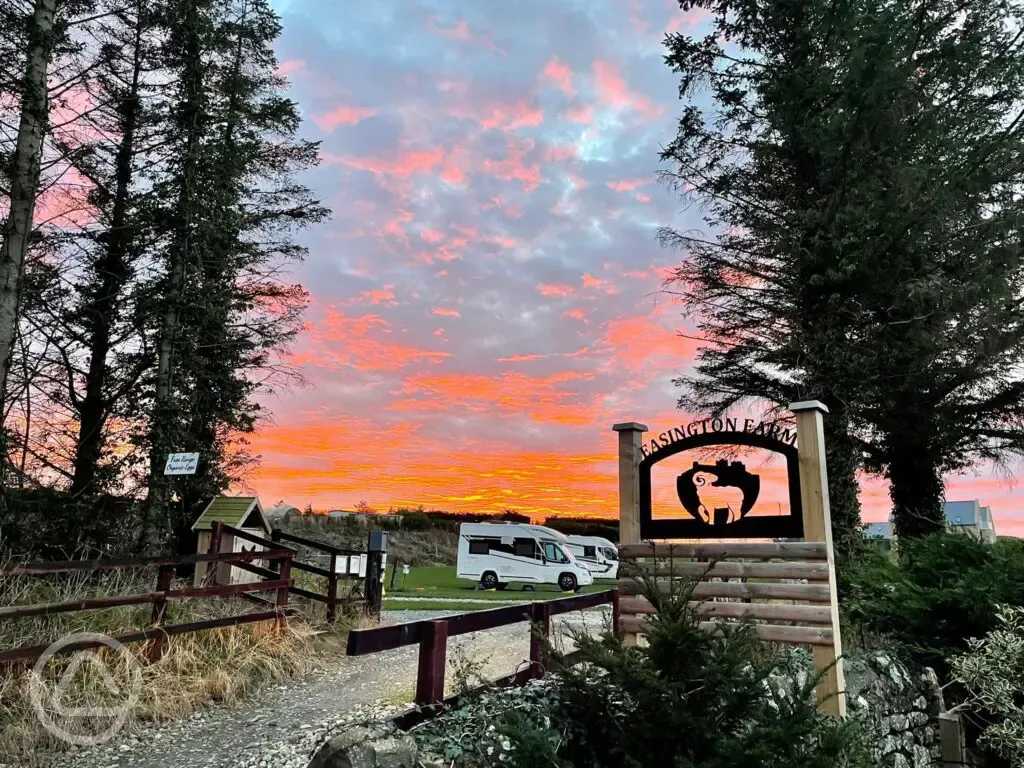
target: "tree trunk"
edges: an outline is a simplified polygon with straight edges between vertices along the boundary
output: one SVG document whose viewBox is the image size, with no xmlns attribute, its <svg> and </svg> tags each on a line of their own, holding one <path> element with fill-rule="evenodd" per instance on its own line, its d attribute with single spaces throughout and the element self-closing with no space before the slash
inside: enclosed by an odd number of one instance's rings
<svg viewBox="0 0 1024 768">
<path fill-rule="evenodd" d="M 128 220 L 128 206 L 133 175 L 133 161 L 135 150 L 135 135 L 139 113 L 139 80 L 141 68 L 142 15 L 136 21 L 132 79 L 131 89 L 122 102 L 121 139 L 115 159 L 115 186 L 109 230 L 103 234 L 104 251 L 94 268 L 98 282 L 84 311 L 87 327 L 90 362 L 85 382 L 85 393 L 79 407 L 79 431 L 74 464 L 71 493 L 75 495 L 96 491 L 95 483 L 98 466 L 103 452 L 104 432 L 110 404 L 106 395 L 109 371 L 108 357 L 118 301 L 131 275 L 128 259 L 135 233 Z"/>
<path fill-rule="evenodd" d="M 856 550 L 862 536 L 861 508 L 857 472 L 862 464 L 862 456 L 857 442 L 850 432 L 851 425 L 844 405 L 834 398 L 827 404 L 830 410 L 824 419 L 824 430 L 829 496 L 834 549 L 842 562 Z"/>
<path fill-rule="evenodd" d="M 938 465 L 927 449 L 915 444 L 901 443 L 890 446 L 887 474 L 890 484 L 890 496 L 893 503 L 893 515 L 896 538 L 900 540 L 919 538 L 944 530 L 945 526 L 942 504 L 944 497 L 944 485 Z"/>
<path fill-rule="evenodd" d="M 147 549 L 156 550 L 166 545 L 175 532 L 170 516 L 170 488 L 163 470 L 167 454 L 173 450 L 172 425 L 176 416 L 172 402 L 174 375 L 174 353 L 178 337 L 187 266 L 193 245 L 193 231 L 196 214 L 193 197 L 199 141 L 204 128 L 201 111 L 205 92 L 202 77 L 201 45 L 198 36 L 198 11 L 196 0 L 186 0 L 186 10 L 182 22 L 185 41 L 182 57 L 182 100 L 176 122 L 183 128 L 183 146 L 177 198 L 174 206 L 175 232 L 168 250 L 168 276 L 164 298 L 164 311 L 160 326 L 155 392 L 150 428 L 150 468 L 143 535 L 143 544 Z"/>
<path fill-rule="evenodd" d="M 48 105 L 47 76 L 51 60 L 54 16 L 57 0 L 35 0 L 30 28 L 18 132 L 13 156 L 10 162 L 10 209 L 0 235 L 0 414 L 6 414 L 7 379 L 11 365 L 19 315 L 19 305 L 25 259 L 33 223 L 34 209 L 39 181 L 43 138 L 48 124 Z"/>
</svg>

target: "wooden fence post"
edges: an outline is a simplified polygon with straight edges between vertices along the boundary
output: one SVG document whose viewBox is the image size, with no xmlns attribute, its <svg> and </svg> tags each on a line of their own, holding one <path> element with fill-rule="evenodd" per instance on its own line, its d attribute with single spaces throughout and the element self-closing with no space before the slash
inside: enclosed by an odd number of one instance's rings
<svg viewBox="0 0 1024 768">
<path fill-rule="evenodd" d="M 337 585 L 338 585 L 337 566 L 338 558 L 337 553 L 332 553 L 330 557 L 330 576 L 328 577 L 327 594 L 327 623 L 335 623 L 336 617 Z"/>
<path fill-rule="evenodd" d="M 444 620 L 429 621 L 425 626 L 423 636 L 420 642 L 415 703 L 422 706 L 440 703 L 444 697 L 445 672 L 448 629 L 448 623 Z"/>
<path fill-rule="evenodd" d="M 290 554 L 281 559 L 279 578 L 287 581 L 287 584 L 277 589 L 276 602 L 276 609 L 278 613 L 276 623 L 277 631 L 283 631 L 287 624 L 287 611 L 291 578 L 292 556 Z"/>
<path fill-rule="evenodd" d="M 546 642 L 550 639 L 551 623 L 550 606 L 543 602 L 535 602 L 530 605 L 531 621 L 530 656 L 531 666 L 531 677 L 540 678 L 544 676 L 548 664 Z"/>
<path fill-rule="evenodd" d="M 837 600 L 834 549 L 833 545 L 823 427 L 823 414 L 829 413 L 827 407 L 819 401 L 808 401 L 790 404 L 788 409 L 796 415 L 800 489 L 805 541 L 825 542 L 827 553 L 828 577 L 833 642 L 832 646 L 813 646 L 812 651 L 816 668 L 825 673 L 818 687 L 818 702 L 823 712 L 839 717 L 845 717 L 847 708 L 845 679 L 842 663 L 842 648 Z"/>
<path fill-rule="evenodd" d="M 165 623 L 168 600 L 163 596 L 153 602 L 151 617 L 151 628 L 162 629 Z M 156 591 L 165 593 L 172 588 L 174 577 L 174 565 L 163 565 L 159 567 Z M 145 653 L 148 661 L 153 663 L 159 660 L 162 656 L 165 635 L 161 632 L 149 640 Z"/>
<path fill-rule="evenodd" d="M 613 424 L 612 430 L 618 433 L 619 508 L 619 544 L 640 544 L 639 485 L 638 467 L 642 457 L 641 447 L 644 433 L 648 430 L 648 426 L 635 422 Z M 636 633 L 628 633 L 623 636 L 624 644 L 635 645 L 637 640 Z"/>
</svg>

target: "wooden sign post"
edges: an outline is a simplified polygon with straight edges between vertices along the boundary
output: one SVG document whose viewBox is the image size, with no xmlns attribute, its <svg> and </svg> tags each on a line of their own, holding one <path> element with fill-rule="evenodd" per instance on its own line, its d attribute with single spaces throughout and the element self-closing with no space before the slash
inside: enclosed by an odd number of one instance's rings
<svg viewBox="0 0 1024 768">
<path fill-rule="evenodd" d="M 835 569 L 823 427 L 823 415 L 829 412 L 827 407 L 819 401 L 807 401 L 790 404 L 788 409 L 796 415 L 799 469 L 804 535 L 805 540 L 826 543 L 833 644 L 825 646 L 812 646 L 815 668 L 826 671 L 818 689 L 818 700 L 823 711 L 839 717 L 846 717 L 845 679 L 841 660 L 842 650 L 836 590 Z"/>
<path fill-rule="evenodd" d="M 643 434 L 648 431 L 648 426 L 635 422 L 613 424 L 613 431 L 618 432 L 619 494 L 619 544 L 637 544 L 641 542 L 639 503 L 639 467 L 642 455 Z M 625 633 L 624 642 L 628 645 L 635 645 L 637 637 L 636 633 Z"/>
</svg>

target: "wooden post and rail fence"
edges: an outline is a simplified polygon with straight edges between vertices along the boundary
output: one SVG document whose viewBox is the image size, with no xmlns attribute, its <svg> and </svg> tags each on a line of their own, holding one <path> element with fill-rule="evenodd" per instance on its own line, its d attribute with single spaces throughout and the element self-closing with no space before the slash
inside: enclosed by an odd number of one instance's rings
<svg viewBox="0 0 1024 768">
<path fill-rule="evenodd" d="M 347 654 L 351 656 L 367 655 L 413 645 L 419 645 L 418 661 L 414 702 L 419 708 L 445 703 L 446 657 L 448 638 L 529 621 L 532 628 L 528 668 L 495 682 L 499 685 L 517 685 L 542 676 L 548 665 L 545 653 L 553 616 L 609 604 L 613 604 L 613 624 L 617 616 L 615 609 L 616 591 L 610 590 L 547 601 L 540 601 L 460 614 L 447 617 L 374 628 L 351 630 L 348 637 Z"/>
<path fill-rule="evenodd" d="M 233 552 L 167 557 L 85 560 L 61 562 L 29 562 L 0 569 L 0 578 L 17 577 L 43 577 L 72 573 L 92 573 L 157 568 L 155 591 L 145 593 L 96 597 L 52 603 L 0 607 L 0 621 L 118 607 L 151 604 L 152 608 L 149 626 L 111 638 L 122 644 L 147 642 L 145 656 L 151 663 L 161 657 L 166 639 L 173 636 L 258 622 L 274 621 L 279 630 L 285 625 L 291 581 L 288 576 L 294 551 L 283 547 L 259 552 Z M 199 563 L 241 565 L 263 558 L 271 558 L 281 563 L 281 570 L 264 581 L 239 584 L 173 587 L 176 568 Z M 267 601 L 273 608 L 264 611 L 169 625 L 173 601 L 189 598 L 245 597 L 257 592 L 274 592 L 275 600 Z M 47 652 L 48 644 L 0 650 L 0 666 L 31 663 Z M 93 638 L 63 644 L 56 653 L 61 655 L 106 645 L 105 640 Z"/>
<path fill-rule="evenodd" d="M 299 571 L 326 579 L 325 593 L 320 593 L 294 585 L 294 578 L 289 589 L 292 594 L 326 605 L 326 619 L 328 623 L 335 623 L 338 608 L 367 602 L 366 612 L 380 614 L 380 589 L 373 591 L 371 581 L 374 577 L 368 563 L 365 577 L 346 569 L 339 573 L 339 564 L 352 558 L 367 555 L 367 551 L 342 548 L 274 529 L 269 540 L 250 532 L 216 521 L 212 524 L 210 553 L 218 552 L 225 533 L 256 546 L 274 550 L 287 549 L 293 556 L 287 563 L 262 553 L 258 559 L 268 561 L 269 567 L 248 563 L 236 564 L 236 567 L 264 578 L 292 578 L 291 571 Z M 297 551 L 281 542 L 295 544 L 328 555 L 330 567 L 326 568 L 299 560 Z M 362 582 L 364 591 L 362 596 L 354 594 L 354 589 L 346 596 L 339 596 L 339 582 Z M 215 578 L 215 569 L 208 569 L 206 578 Z M 282 569 L 288 567 L 289 573 L 286 577 Z"/>
</svg>

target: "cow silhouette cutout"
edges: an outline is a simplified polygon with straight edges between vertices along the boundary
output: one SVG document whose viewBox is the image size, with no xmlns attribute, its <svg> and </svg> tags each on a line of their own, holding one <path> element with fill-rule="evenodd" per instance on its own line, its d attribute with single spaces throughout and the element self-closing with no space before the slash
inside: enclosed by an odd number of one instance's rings
<svg viewBox="0 0 1024 768">
<path fill-rule="evenodd" d="M 692 468 L 680 474 L 677 480 L 677 494 L 682 505 L 691 516 L 702 523 L 718 527 L 723 527 L 746 516 L 756 503 L 760 490 L 760 478 L 748 471 L 742 462 L 722 459 L 713 464 L 701 464 L 695 461 Z M 737 511 L 730 506 L 709 508 L 700 497 L 700 488 L 708 486 L 721 488 L 730 487 L 739 489 L 742 494 L 742 501 Z M 709 485 L 703 475 L 713 475 L 715 479 Z"/>
</svg>

